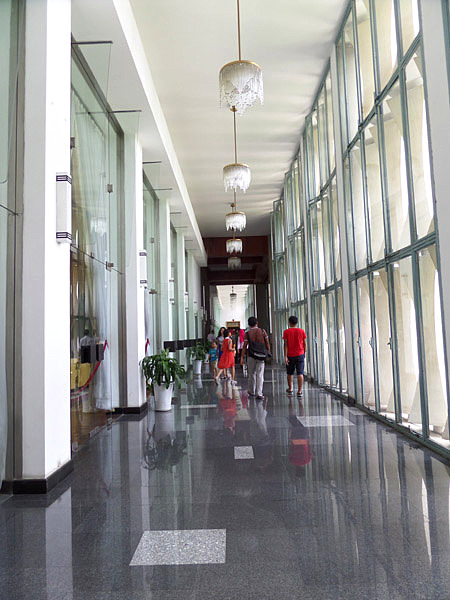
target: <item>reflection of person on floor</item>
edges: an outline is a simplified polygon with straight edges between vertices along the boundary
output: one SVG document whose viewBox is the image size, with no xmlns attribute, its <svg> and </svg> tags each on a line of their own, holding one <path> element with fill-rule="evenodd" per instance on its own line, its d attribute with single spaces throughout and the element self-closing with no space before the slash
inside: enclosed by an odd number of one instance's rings
<svg viewBox="0 0 450 600">
<path fill-rule="evenodd" d="M 295 468 L 296 477 L 302 477 L 305 473 L 305 466 L 311 462 L 313 455 L 309 445 L 309 436 L 307 428 L 298 420 L 293 404 L 292 400 L 289 401 L 289 420 L 290 424 L 289 437 L 289 461 Z M 298 401 L 299 411 L 299 416 L 304 416 L 304 408 L 300 398 Z"/>
<path fill-rule="evenodd" d="M 228 429 L 233 435 L 235 431 L 235 422 L 237 411 L 236 404 L 236 400 L 232 396 L 232 389 L 231 385 L 228 381 L 224 382 L 222 394 L 219 393 L 219 404 L 221 408 L 223 414 L 224 424 L 224 428 Z"/>
<path fill-rule="evenodd" d="M 268 432 L 266 420 L 267 416 L 267 409 L 268 399 L 264 400 L 257 400 L 254 407 L 249 411 L 252 419 L 251 428 L 251 434 L 252 444 L 254 448 L 255 456 L 255 464 L 259 469 L 263 469 L 273 463 L 273 446 L 270 441 L 270 437 Z"/>
</svg>

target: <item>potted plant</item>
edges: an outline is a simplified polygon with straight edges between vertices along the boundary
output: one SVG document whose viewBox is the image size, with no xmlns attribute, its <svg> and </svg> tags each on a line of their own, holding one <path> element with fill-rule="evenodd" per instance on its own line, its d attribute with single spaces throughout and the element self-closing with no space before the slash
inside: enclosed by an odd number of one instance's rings
<svg viewBox="0 0 450 600">
<path fill-rule="evenodd" d="M 181 382 L 186 379 L 186 372 L 183 366 L 179 363 L 177 359 L 169 357 L 169 350 L 165 349 L 159 354 L 145 357 L 141 362 L 141 366 L 148 386 L 149 382 L 155 398 L 155 410 L 160 411 L 169 411 L 172 407 L 171 403 L 174 384 L 179 388 L 181 387 Z"/>
<path fill-rule="evenodd" d="M 193 368 L 194 375 L 201 375 L 202 362 L 206 359 L 207 355 L 207 351 L 204 343 L 199 342 L 198 341 L 196 345 L 192 347 L 190 355 L 194 357 Z"/>
</svg>

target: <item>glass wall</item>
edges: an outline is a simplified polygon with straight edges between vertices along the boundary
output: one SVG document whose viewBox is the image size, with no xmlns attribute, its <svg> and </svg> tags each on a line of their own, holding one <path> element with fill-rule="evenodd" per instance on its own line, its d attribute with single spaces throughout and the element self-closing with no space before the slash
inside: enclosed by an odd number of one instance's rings
<svg viewBox="0 0 450 600">
<path fill-rule="evenodd" d="M 0 4 L 0 173 L 0 488 L 5 477 L 8 440 L 8 413 L 12 408 L 14 390 L 13 383 L 14 353 L 14 324 L 15 254 L 14 250 L 16 231 L 16 218 L 18 211 L 16 200 L 16 154 L 17 102 L 19 51 L 19 28 L 22 22 L 22 3 L 11 0 L 3 0 Z M 13 474 L 8 473 L 8 478 Z"/>
<path fill-rule="evenodd" d="M 340 97 L 345 99 L 339 108 L 343 129 L 345 193 L 350 276 L 353 280 L 352 311 L 357 401 L 422 435 L 448 446 L 446 429 L 448 414 L 445 373 L 433 196 L 423 72 L 422 51 L 417 2 L 374 1 L 372 13 L 366 0 L 352 3 L 337 48 Z M 352 52 L 346 37 L 351 30 L 355 41 Z"/>
<path fill-rule="evenodd" d="M 307 301 L 310 308 L 309 355 L 311 375 L 320 384 L 344 393 L 347 388 L 346 364 L 353 366 L 356 400 L 367 408 L 445 447 L 449 447 L 447 380 L 441 307 L 439 261 L 430 156 L 420 19 L 417 0 L 352 0 L 348 6 L 336 44 L 336 80 L 325 74 L 301 136 L 301 152 L 286 175 L 282 201 L 275 203 L 272 217 L 273 289 L 276 336 L 281 336 L 283 315 L 295 310 L 305 319 Z M 340 232 L 345 228 L 348 272 L 342 273 Z M 350 280 L 350 306 L 343 306 L 342 277 Z M 335 156 L 334 132 L 341 136 L 342 156 Z M 346 339 L 351 341 L 352 356 L 345 360 Z M 349 316 L 351 332 L 344 329 L 344 310 Z M 342 186 L 337 180 L 336 164 L 342 172 Z M 333 114 L 331 91 L 338 101 Z M 287 272 L 286 284 L 281 281 L 283 270 Z"/>
<path fill-rule="evenodd" d="M 76 444 L 88 438 L 106 423 L 110 412 L 120 405 L 122 339 L 121 294 L 123 274 L 122 237 L 119 233 L 121 209 L 122 132 L 111 114 L 102 95 L 92 83 L 92 74 L 80 51 L 75 48 L 72 65 L 72 110 L 71 123 L 72 149 L 72 236 L 71 259 L 71 397 L 72 441 Z"/>
<path fill-rule="evenodd" d="M 159 351 L 161 347 L 161 341 L 159 338 L 159 328 L 157 327 L 158 313 L 158 305 L 157 301 L 158 287 L 157 283 L 158 279 L 157 271 L 159 259 L 158 253 L 159 249 L 159 245 L 157 242 L 158 220 L 158 198 L 151 184 L 144 174 L 144 196 L 143 200 L 144 208 L 144 247 L 147 253 L 147 288 L 145 291 L 145 316 L 146 354 L 153 354 Z"/>
</svg>

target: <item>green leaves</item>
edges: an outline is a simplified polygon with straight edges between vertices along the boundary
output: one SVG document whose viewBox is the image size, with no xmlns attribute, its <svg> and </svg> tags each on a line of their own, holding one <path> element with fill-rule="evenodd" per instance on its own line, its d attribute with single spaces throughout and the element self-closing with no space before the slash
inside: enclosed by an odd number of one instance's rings
<svg viewBox="0 0 450 600">
<path fill-rule="evenodd" d="M 173 381 L 179 389 L 182 383 L 186 378 L 186 372 L 183 366 L 174 358 L 169 357 L 169 350 L 165 348 L 160 354 L 156 354 L 152 356 L 147 356 L 141 360 L 141 366 L 148 385 L 151 380 L 152 384 L 155 383 L 160 386 L 164 384 L 167 390 Z"/>
<path fill-rule="evenodd" d="M 194 360 L 199 360 L 203 361 L 205 360 L 208 353 L 209 349 L 207 346 L 207 343 L 203 343 L 199 342 L 196 345 L 191 348 L 188 349 L 189 357 L 190 358 L 194 357 Z"/>
</svg>

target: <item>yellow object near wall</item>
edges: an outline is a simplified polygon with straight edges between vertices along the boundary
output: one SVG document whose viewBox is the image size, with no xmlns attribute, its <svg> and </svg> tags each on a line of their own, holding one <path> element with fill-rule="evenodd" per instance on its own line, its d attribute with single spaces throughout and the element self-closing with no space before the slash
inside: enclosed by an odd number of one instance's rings
<svg viewBox="0 0 450 600">
<path fill-rule="evenodd" d="M 91 370 L 91 366 L 90 363 L 82 363 L 84 364 L 80 364 L 79 368 L 78 383 L 78 387 L 82 387 L 86 383 L 89 378 Z"/>
<path fill-rule="evenodd" d="M 70 380 L 70 389 L 73 390 L 77 388 L 78 386 L 79 364 L 79 359 L 71 359 Z"/>
</svg>

